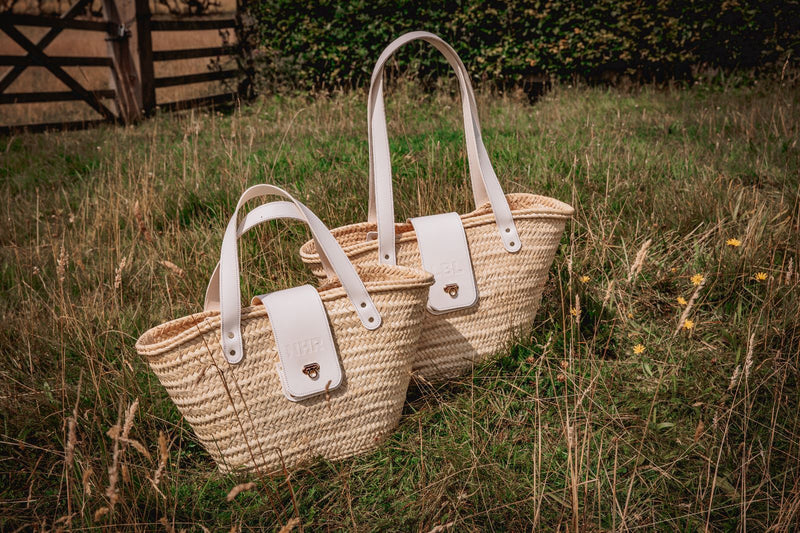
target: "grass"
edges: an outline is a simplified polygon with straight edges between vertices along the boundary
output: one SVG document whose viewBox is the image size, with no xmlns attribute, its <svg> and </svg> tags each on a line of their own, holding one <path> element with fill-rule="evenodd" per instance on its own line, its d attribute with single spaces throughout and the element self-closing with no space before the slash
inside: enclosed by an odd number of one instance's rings
<svg viewBox="0 0 800 533">
<path fill-rule="evenodd" d="M 522 98 L 485 95 L 479 99 L 485 140 L 506 191 L 535 191 L 570 202 L 577 210 L 556 259 L 535 328 L 524 339 L 459 381 L 439 387 L 414 386 L 398 431 L 374 453 L 333 464 L 320 461 L 279 477 L 221 476 L 133 347 L 136 337 L 152 325 L 198 310 L 236 197 L 250 184 L 270 181 L 295 191 L 331 227 L 365 219 L 367 203 L 365 105 L 361 92 L 321 97 L 273 96 L 229 114 L 203 112 L 157 117 L 137 127 L 2 138 L 2 231 L 0 235 L 0 385 L 0 529 L 88 528 L 192 530 L 253 529 L 467 531 L 797 530 L 800 520 L 800 264 L 800 96 L 795 87 L 761 83 L 748 88 L 641 89 L 633 92 L 559 87 L 533 107 Z M 442 92 L 431 95 L 403 86 L 390 92 L 389 111 L 398 220 L 421 213 L 471 209 L 457 101 Z M 247 238 L 243 249 L 244 295 L 312 280 L 295 253 L 307 235 L 300 225 L 274 224 Z M 134 444 L 112 438 L 124 424 Z M 242 491 L 229 502 L 225 497 L 235 485 Z M 109 486 L 119 497 L 112 507 Z"/>
</svg>

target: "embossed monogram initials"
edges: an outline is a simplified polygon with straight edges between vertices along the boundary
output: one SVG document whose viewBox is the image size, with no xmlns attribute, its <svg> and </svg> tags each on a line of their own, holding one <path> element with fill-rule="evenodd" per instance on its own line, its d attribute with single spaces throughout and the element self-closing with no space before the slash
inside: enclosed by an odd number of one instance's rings
<svg viewBox="0 0 800 533">
<path fill-rule="evenodd" d="M 440 264 L 438 272 L 435 273 L 438 275 L 442 275 L 447 276 L 460 274 L 464 272 L 464 269 L 455 261 L 448 261 Z"/>
<path fill-rule="evenodd" d="M 319 337 L 313 337 L 301 340 L 290 344 L 285 347 L 289 355 L 297 356 L 314 354 L 320 351 L 323 346 L 322 339 Z"/>
</svg>

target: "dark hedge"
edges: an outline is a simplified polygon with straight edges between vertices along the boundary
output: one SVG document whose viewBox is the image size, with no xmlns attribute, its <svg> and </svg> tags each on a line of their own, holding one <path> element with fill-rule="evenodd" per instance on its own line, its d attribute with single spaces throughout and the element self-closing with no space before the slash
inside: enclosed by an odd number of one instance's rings
<svg viewBox="0 0 800 533">
<path fill-rule="evenodd" d="M 249 6 L 255 18 L 269 79 L 299 88 L 357 86 L 365 83 L 382 48 L 405 31 L 425 29 L 441 36 L 455 47 L 476 80 L 488 80 L 501 87 L 522 84 L 548 77 L 594 81 L 612 80 L 622 76 L 639 80 L 690 79 L 693 72 L 710 67 L 727 71 L 797 63 L 800 46 L 800 1 L 752 1 L 628 0 L 574 1 L 514 1 L 506 2 L 469 0 L 424 3 L 405 0 L 312 0 L 304 3 L 287 0 L 262 0 Z M 443 62 L 434 49 L 420 44 L 398 54 L 397 65 L 403 68 L 411 67 L 423 76 L 442 69 Z"/>
</svg>

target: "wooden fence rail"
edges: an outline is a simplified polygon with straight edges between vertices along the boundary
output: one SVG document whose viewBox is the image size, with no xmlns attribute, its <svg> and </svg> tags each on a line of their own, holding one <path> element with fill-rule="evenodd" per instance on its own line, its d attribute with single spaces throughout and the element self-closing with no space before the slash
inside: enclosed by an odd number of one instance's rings
<svg viewBox="0 0 800 533">
<path fill-rule="evenodd" d="M 252 73 L 241 68 L 225 69 L 218 68 L 184 75 L 155 77 L 154 63 L 187 59 L 240 56 L 248 51 L 239 44 L 172 50 L 153 50 L 153 32 L 215 30 L 237 30 L 240 26 L 239 17 L 208 19 L 159 19 L 152 16 L 148 0 L 134 0 L 137 44 L 136 51 L 131 45 L 131 30 L 123 21 L 116 3 L 127 0 L 102 0 L 104 21 L 76 19 L 85 11 L 91 0 L 79 0 L 59 18 L 21 14 L 3 14 L 0 18 L 0 29 L 25 51 L 25 55 L 0 54 L 0 66 L 12 67 L 0 77 L 0 105 L 14 105 L 51 102 L 82 101 L 101 116 L 101 120 L 7 126 L 0 126 L 0 135 L 21 129 L 36 131 L 79 127 L 81 123 L 92 125 L 104 122 L 131 123 L 153 113 L 156 109 L 175 110 L 206 105 L 217 105 L 234 101 L 242 96 L 240 88 L 246 85 L 240 83 L 237 90 L 209 96 L 172 102 L 159 102 L 155 91 L 160 88 L 252 77 Z M 108 46 L 108 57 L 66 56 L 48 55 L 45 50 L 64 29 L 105 33 Z M 67 87 L 69 91 L 6 92 L 11 85 L 25 69 L 32 66 L 44 67 Z M 112 89 L 89 90 L 66 71 L 62 67 L 104 67 L 110 70 Z M 19 30 L 17 26 L 50 28 L 44 36 L 33 42 Z M 113 112 L 102 100 L 114 100 Z M 138 55 L 138 68 L 133 60 Z"/>
</svg>

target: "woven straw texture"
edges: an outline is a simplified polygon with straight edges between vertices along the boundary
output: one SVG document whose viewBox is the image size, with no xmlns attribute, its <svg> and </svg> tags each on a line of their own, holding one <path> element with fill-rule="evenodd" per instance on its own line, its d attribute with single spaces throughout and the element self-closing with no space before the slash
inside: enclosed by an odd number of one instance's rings
<svg viewBox="0 0 800 533">
<path fill-rule="evenodd" d="M 279 359 L 267 313 L 262 304 L 242 309 L 242 333 L 245 350 L 244 360 L 238 365 L 229 365 L 220 350 L 220 317 L 217 311 L 196 314 L 169 322 L 147 331 L 137 342 L 136 349 L 147 361 L 203 445 L 224 472 L 240 469 L 269 473 L 292 467 L 317 457 L 335 460 L 361 453 L 378 445 L 398 424 L 409 381 L 412 362 L 420 334 L 428 288 L 434 279 L 423 271 L 406 268 L 371 265 L 357 270 L 382 317 L 382 325 L 372 332 L 364 328 L 338 280 L 328 282 L 318 290 L 327 313 L 343 369 L 344 379 L 342 385 L 328 393 L 294 403 L 285 398 L 275 365 Z"/>
<path fill-rule="evenodd" d="M 548 273 L 567 221 L 573 213 L 573 207 L 554 199 L 530 194 L 508 194 L 507 198 L 522 244 L 521 251 L 509 254 L 503 247 L 489 202 L 472 212 L 461 216 L 467 239 L 479 296 L 478 305 L 438 316 L 426 312 L 413 369 L 416 376 L 431 382 L 454 378 L 470 370 L 473 364 L 501 351 L 514 335 L 531 327 L 540 302 Z M 377 240 L 367 240 L 367 233 L 376 231 L 375 223 L 359 223 L 334 229 L 332 232 L 354 265 L 374 264 L 378 262 Z M 415 232 L 410 224 L 395 224 L 398 265 L 422 268 Z M 308 241 L 300 250 L 301 257 L 317 276 L 324 278 L 325 274 L 313 241 Z"/>
</svg>

